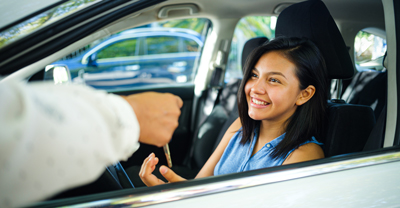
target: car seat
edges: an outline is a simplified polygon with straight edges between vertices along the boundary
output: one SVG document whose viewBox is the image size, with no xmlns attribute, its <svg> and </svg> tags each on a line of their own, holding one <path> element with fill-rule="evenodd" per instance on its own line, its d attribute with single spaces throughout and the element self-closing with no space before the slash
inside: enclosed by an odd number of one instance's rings
<svg viewBox="0 0 400 208">
<path fill-rule="evenodd" d="M 351 81 L 349 85 L 345 90 L 342 98 L 348 103 L 355 104 L 368 105 L 374 110 L 375 118 L 378 118 L 386 104 L 387 96 L 387 69 L 384 63 L 386 59 L 386 54 L 385 54 L 382 65 L 384 66 L 383 71 L 371 70 L 358 71 Z"/>
<path fill-rule="evenodd" d="M 387 54 L 386 52 L 382 63 L 385 70 L 379 73 L 375 78 L 371 80 L 376 85 L 383 91 L 379 92 L 375 91 L 373 95 L 380 93 L 380 95 L 372 97 L 377 97 L 378 103 L 375 109 L 375 115 L 378 115 L 376 124 L 372 130 L 370 135 L 365 145 L 363 150 L 366 151 L 375 150 L 383 147 L 385 134 L 386 119 L 387 111 L 387 69 L 388 71 L 387 62 Z M 383 109 L 379 109 L 379 103 L 384 103 Z"/>
<path fill-rule="evenodd" d="M 320 50 L 325 60 L 329 79 L 347 79 L 352 77 L 354 73 L 354 68 L 344 41 L 333 19 L 324 3 L 319 0 L 311 0 L 291 5 L 283 11 L 278 18 L 276 28 L 276 36 L 297 37 L 306 37 L 315 43 Z M 342 100 L 332 100 L 328 102 L 326 129 L 325 132 L 325 138 L 316 138 L 324 143 L 323 149 L 326 157 L 355 152 L 362 151 L 372 128 L 375 123 L 375 118 L 372 109 L 368 106 L 361 105 L 347 104 Z"/>
<path fill-rule="evenodd" d="M 377 121 L 371 132 L 371 133 L 364 147 L 363 151 L 375 150 L 383 147 L 386 120 L 387 88 L 387 53 L 385 53 L 382 63 L 383 67 L 383 71 L 371 70 L 367 70 L 358 72 L 351 81 L 349 85 L 346 89 L 343 95 L 343 99 L 352 104 L 357 104 L 366 105 L 370 106 L 373 110 Z"/>
</svg>

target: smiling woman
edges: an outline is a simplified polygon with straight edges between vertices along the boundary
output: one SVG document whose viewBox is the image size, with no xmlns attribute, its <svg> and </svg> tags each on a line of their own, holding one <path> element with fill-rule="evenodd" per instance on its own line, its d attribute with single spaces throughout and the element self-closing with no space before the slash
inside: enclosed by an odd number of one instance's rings
<svg viewBox="0 0 400 208">
<path fill-rule="evenodd" d="M 248 59 L 245 67 L 244 80 L 248 80 L 246 83 L 242 82 L 238 99 L 239 113 L 243 128 L 242 144 L 252 140 L 255 128 L 260 128 L 260 137 L 265 134 L 265 142 L 260 145 L 256 145 L 256 151 L 262 148 L 263 144 L 279 136 L 286 132 L 286 136 L 274 150 L 272 154 L 273 158 L 284 157 L 286 158 L 291 150 L 295 149 L 314 136 L 321 139 L 324 126 L 327 95 L 327 88 L 326 68 L 324 60 L 319 50 L 312 42 L 305 39 L 289 38 L 277 38 L 264 46 L 260 47 L 253 52 Z M 261 101 L 269 104 L 267 105 L 260 105 L 256 103 Z"/>
<path fill-rule="evenodd" d="M 200 171 L 196 178 L 240 172 L 323 158 L 324 154 L 315 137 L 320 138 L 325 121 L 325 112 L 327 96 L 326 83 L 326 67 L 321 54 L 316 46 L 310 40 L 297 38 L 285 38 L 279 37 L 256 49 L 250 54 L 245 66 L 244 78 L 239 89 L 238 105 L 240 119 L 236 120 L 226 132 L 222 140 L 215 151 Z M 159 159 L 152 153 L 144 162 L 139 176 L 147 186 L 152 186 L 164 183 L 152 174 Z M 170 183 L 184 180 L 166 167 L 162 166 L 159 171 Z"/>
<path fill-rule="evenodd" d="M 193 179 L 209 158 L 208 163 L 198 177 L 214 175 L 218 161 L 222 175 L 146 188 L 138 175 L 141 163 L 153 151 L 149 161 L 160 158 L 153 174 L 165 181 L 159 171 L 159 166 L 168 164 L 163 149 L 144 144 L 125 162 L 120 162 L 136 189 L 131 188 L 121 171 L 117 171 L 118 180 L 112 179 L 115 174 L 103 173 L 111 180 L 98 180 L 93 192 L 80 193 L 81 186 L 68 191 L 75 198 L 63 198 L 40 203 L 38 207 L 53 207 L 75 205 L 82 206 L 147 206 L 157 204 L 163 207 L 228 207 L 232 206 L 255 207 L 342 207 L 399 206 L 400 181 L 398 175 L 400 168 L 400 147 L 392 147 L 400 144 L 399 100 L 398 45 L 399 14 L 400 0 L 317 0 L 284 2 L 280 0 L 206 0 L 75 0 L 14 0 L 0 3 L 0 39 L 9 37 L 4 33 L 14 27 L 26 33 L 0 47 L 0 75 L 7 81 L 40 82 L 50 67 L 68 67 L 71 74 L 71 81 L 92 86 L 107 90 L 113 94 L 126 95 L 148 91 L 168 92 L 178 95 L 184 101 L 178 126 L 169 145 L 173 167 L 172 171 L 187 179 Z M 332 97 L 328 98 L 326 132 L 317 126 L 302 136 L 289 136 L 303 131 L 295 125 L 311 124 L 298 111 L 306 109 L 322 90 L 314 83 L 301 84 L 300 67 L 282 50 L 260 54 L 249 69 L 250 76 L 246 77 L 244 83 L 248 83 L 249 91 L 246 96 L 243 88 L 243 104 L 249 107 L 243 112 L 256 123 L 248 132 L 248 140 L 244 145 L 240 143 L 245 129 L 237 112 L 237 92 L 243 76 L 243 63 L 250 52 L 264 41 L 282 35 L 289 37 L 307 37 L 319 48 L 326 63 L 329 79 L 343 79 L 335 87 L 331 87 Z M 382 55 L 387 50 L 388 65 L 382 66 L 379 60 L 374 61 L 376 71 L 355 71 L 354 66 L 370 69 L 370 63 L 358 62 L 355 52 L 363 52 L 365 44 L 358 45 L 354 42 L 371 36 L 357 35 L 360 30 L 374 34 L 388 41 L 373 46 L 384 46 L 378 55 Z M 268 142 L 262 126 L 278 119 L 298 120 L 291 128 L 291 122 L 283 123 L 286 129 L 269 136 L 274 140 Z M 264 67 L 261 62 L 272 57 L 287 64 L 292 73 Z M 274 150 L 285 150 L 277 166 L 252 170 L 262 163 L 257 158 L 270 158 L 267 163 L 272 166 Z M 44 19 L 60 5 L 83 3 L 70 13 L 54 13 L 53 18 Z M 314 140 L 323 143 L 324 159 L 286 165 L 306 152 L 309 160 L 322 157 L 319 146 Z M 43 14 L 42 26 L 28 32 L 22 23 L 29 20 L 35 25 L 34 18 Z M 313 91 L 311 86 L 315 87 L 314 95 L 304 104 L 298 103 L 296 98 Z M 307 143 L 296 149 L 288 138 L 307 139 Z M 125 190 L 110 187 L 109 193 L 92 194 L 106 189 L 108 182 L 116 186 L 120 183 Z M 228 162 L 241 157 L 246 164 L 237 162 L 229 168 Z M 256 41 L 248 41 L 256 47 L 248 47 L 246 39 L 263 36 Z M 88 128 L 92 123 L 78 121 L 79 127 Z M 341 100 L 350 89 L 352 100 Z M 373 58 L 368 49 L 361 58 Z M 6 169 L 0 160 L 0 177 Z M 371 28 L 384 31 L 383 36 L 373 32 Z M 13 187 L 16 198 L 23 194 Z M 228 151 L 231 140 L 233 149 L 231 156 Z M 29 129 L 22 129 L 21 133 L 29 135 Z M 74 108 L 66 105 L 65 113 Z M 38 9 L 32 6 L 41 4 L 45 6 Z M 28 157 L 21 156 L 21 161 L 28 161 Z M 286 150 L 277 147 L 285 143 Z M 280 74 L 266 73 L 266 69 Z M 272 126 L 266 133 L 274 133 Z M 370 82 L 372 73 L 377 76 Z M 80 131 L 74 128 L 70 133 Z M 9 10 L 3 5 L 11 5 Z M 345 93 L 340 93 L 341 85 Z M 90 139 L 98 139 L 95 134 Z M 55 185 L 48 180 L 46 184 Z M 241 151 L 234 151 L 237 146 Z"/>
</svg>

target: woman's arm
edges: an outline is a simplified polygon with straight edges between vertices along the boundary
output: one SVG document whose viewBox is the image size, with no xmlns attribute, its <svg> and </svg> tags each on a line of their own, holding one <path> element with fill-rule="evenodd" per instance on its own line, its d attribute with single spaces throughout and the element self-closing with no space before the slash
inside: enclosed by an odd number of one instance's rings
<svg viewBox="0 0 400 208">
<path fill-rule="evenodd" d="M 318 144 L 313 143 L 310 143 L 303 145 L 298 148 L 291 153 L 282 164 L 283 165 L 289 164 L 302 162 L 312 160 L 324 158 L 324 153 L 322 149 Z"/>
<path fill-rule="evenodd" d="M 230 140 L 234 135 L 240 128 L 241 127 L 241 123 L 239 118 L 237 118 L 231 125 L 225 133 L 222 139 L 216 149 L 210 157 L 197 175 L 196 178 L 208 177 L 213 175 L 214 169 L 216 165 L 220 159 L 224 151 Z"/>
<path fill-rule="evenodd" d="M 226 132 L 224 136 L 218 146 L 214 152 L 200 171 L 196 177 L 196 178 L 200 178 L 210 176 L 212 176 L 215 167 L 222 155 L 231 138 L 241 126 L 240 120 L 238 117 L 231 125 Z M 140 170 L 139 175 L 142 181 L 148 186 L 153 186 L 157 185 L 164 184 L 164 182 L 156 177 L 156 176 L 152 174 L 155 168 L 158 163 L 159 159 L 152 153 L 144 161 Z M 186 180 L 175 173 L 164 165 L 160 167 L 160 172 L 163 176 L 169 182 L 177 182 Z"/>
</svg>

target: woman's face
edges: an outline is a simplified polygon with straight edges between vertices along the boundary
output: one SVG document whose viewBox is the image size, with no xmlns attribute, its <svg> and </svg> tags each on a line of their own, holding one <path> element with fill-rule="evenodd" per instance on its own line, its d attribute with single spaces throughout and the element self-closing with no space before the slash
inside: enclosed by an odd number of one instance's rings
<svg viewBox="0 0 400 208">
<path fill-rule="evenodd" d="M 285 122 L 295 111 L 297 109 L 298 101 L 301 96 L 301 90 L 299 87 L 299 81 L 295 73 L 295 65 L 285 58 L 278 52 L 271 51 L 265 54 L 259 59 L 251 73 L 251 75 L 245 86 L 245 92 L 249 109 L 248 114 L 252 119 L 276 122 Z"/>
</svg>

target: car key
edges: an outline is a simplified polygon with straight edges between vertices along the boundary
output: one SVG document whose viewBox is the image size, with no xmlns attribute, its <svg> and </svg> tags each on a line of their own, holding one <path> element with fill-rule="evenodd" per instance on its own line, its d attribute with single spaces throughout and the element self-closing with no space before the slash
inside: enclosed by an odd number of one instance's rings
<svg viewBox="0 0 400 208">
<path fill-rule="evenodd" d="M 167 161 L 169 169 L 170 168 L 172 168 L 172 162 L 170 153 L 169 146 L 168 144 L 167 144 L 163 146 L 163 148 Z"/>
</svg>

